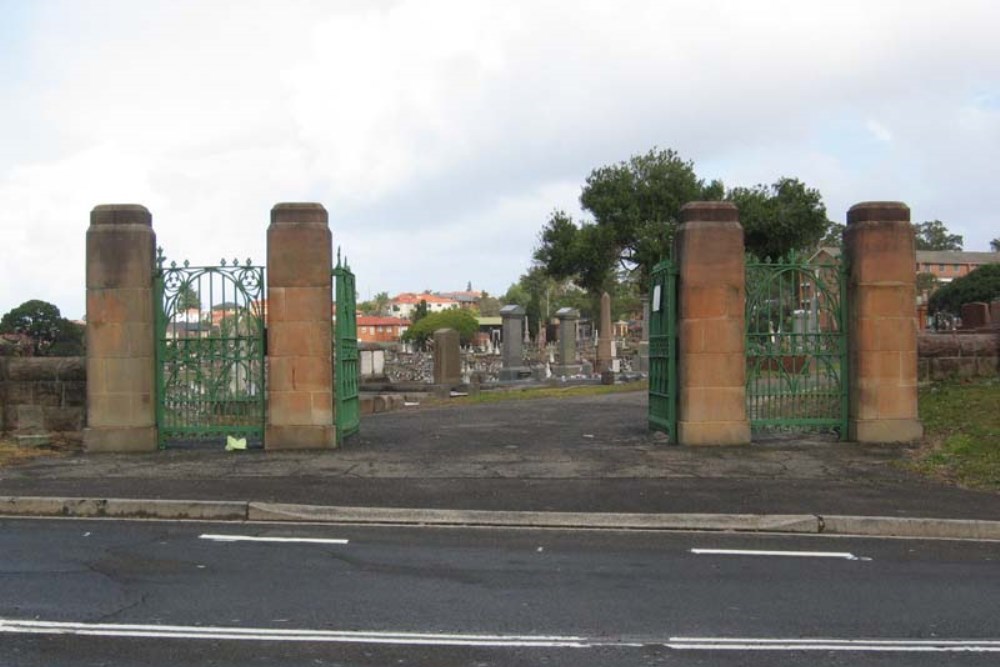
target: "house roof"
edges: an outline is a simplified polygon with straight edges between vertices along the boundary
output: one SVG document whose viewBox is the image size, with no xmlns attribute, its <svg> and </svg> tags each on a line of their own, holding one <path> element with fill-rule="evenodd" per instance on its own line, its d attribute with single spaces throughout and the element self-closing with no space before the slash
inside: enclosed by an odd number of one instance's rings
<svg viewBox="0 0 1000 667">
<path fill-rule="evenodd" d="M 419 304 L 422 300 L 429 304 L 433 303 L 450 304 L 456 304 L 457 300 L 447 297 L 431 294 L 401 293 L 392 299 L 390 302 L 395 303 Z"/>
<path fill-rule="evenodd" d="M 938 251 L 916 250 L 916 261 L 920 263 L 937 264 L 963 264 L 978 265 L 1000 263 L 1000 253 L 975 251 Z M 834 258 L 841 256 L 841 248 L 836 246 L 822 246 L 810 257 L 810 261 L 821 253 L 825 253 Z"/>
<path fill-rule="evenodd" d="M 358 315 L 356 318 L 356 324 L 366 326 L 408 326 L 412 323 L 407 319 L 390 317 L 376 316 Z"/>
</svg>

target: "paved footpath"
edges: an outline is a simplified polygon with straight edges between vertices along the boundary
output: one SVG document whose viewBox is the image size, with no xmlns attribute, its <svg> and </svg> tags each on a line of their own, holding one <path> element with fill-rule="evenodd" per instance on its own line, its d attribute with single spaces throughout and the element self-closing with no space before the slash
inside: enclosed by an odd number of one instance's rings
<svg viewBox="0 0 1000 667">
<path fill-rule="evenodd" d="M 0 497 L 28 496 L 251 501 L 349 507 L 592 513 L 805 514 L 1000 520 L 1000 494 L 964 490 L 921 479 L 897 466 L 907 450 L 899 446 L 863 446 L 813 438 L 762 441 L 746 447 L 692 448 L 669 446 L 646 428 L 646 397 L 643 392 L 592 397 L 514 401 L 474 406 L 425 407 L 365 417 L 361 432 L 338 451 L 224 453 L 221 443 L 204 449 L 123 455 L 73 455 L 0 470 Z"/>
</svg>

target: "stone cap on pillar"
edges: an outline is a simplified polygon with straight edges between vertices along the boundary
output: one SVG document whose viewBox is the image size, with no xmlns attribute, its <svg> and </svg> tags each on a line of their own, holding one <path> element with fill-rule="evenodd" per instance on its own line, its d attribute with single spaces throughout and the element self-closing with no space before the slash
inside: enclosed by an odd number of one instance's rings
<svg viewBox="0 0 1000 667">
<path fill-rule="evenodd" d="M 103 204 L 93 208 L 90 215 L 90 224 L 94 226 L 101 225 L 123 225 L 132 224 L 148 226 L 152 226 L 151 214 L 146 207 L 138 204 Z"/>
<path fill-rule="evenodd" d="M 868 222 L 910 222 L 910 209 L 905 203 L 893 201 L 872 201 L 858 203 L 851 207 L 847 214 L 847 225 Z"/>
<path fill-rule="evenodd" d="M 278 203 L 271 210 L 271 224 L 299 224 L 328 225 L 328 213 L 323 205 L 319 203 Z"/>
<path fill-rule="evenodd" d="M 737 206 L 731 202 L 715 201 L 697 201 L 685 204 L 681 209 L 680 214 L 682 223 L 712 222 L 739 223 L 739 212 Z"/>
<path fill-rule="evenodd" d="M 524 307 L 516 304 L 510 304 L 502 307 L 499 312 L 500 312 L 501 317 L 506 318 L 520 317 L 524 316 L 526 311 Z"/>
<path fill-rule="evenodd" d="M 580 312 L 576 309 L 569 307 L 565 307 L 558 310 L 555 314 L 556 317 L 561 320 L 574 320 L 580 318 Z"/>
</svg>

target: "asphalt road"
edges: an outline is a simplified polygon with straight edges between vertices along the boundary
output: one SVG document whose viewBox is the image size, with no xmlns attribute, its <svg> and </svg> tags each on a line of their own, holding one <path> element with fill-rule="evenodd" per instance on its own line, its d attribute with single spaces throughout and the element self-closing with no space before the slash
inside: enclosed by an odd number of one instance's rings
<svg viewBox="0 0 1000 667">
<path fill-rule="evenodd" d="M 0 520 L 0 666 L 178 665 L 608 665 L 996 665 L 1000 657 L 1000 543 L 678 533 L 520 530 L 53 520 Z"/>
</svg>

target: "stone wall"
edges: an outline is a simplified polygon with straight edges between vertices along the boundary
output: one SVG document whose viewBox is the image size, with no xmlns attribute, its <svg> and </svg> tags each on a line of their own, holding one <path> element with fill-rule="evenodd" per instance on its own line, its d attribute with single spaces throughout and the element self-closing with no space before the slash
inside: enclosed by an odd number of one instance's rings
<svg viewBox="0 0 1000 667">
<path fill-rule="evenodd" d="M 86 363 L 83 357 L 50 358 L 42 357 L 22 358 L 0 358 L 0 430 L 22 444 L 46 444 L 54 438 L 79 441 L 86 417 Z"/>
<path fill-rule="evenodd" d="M 924 332 L 918 334 L 918 374 L 921 381 L 940 380 L 952 378 L 995 377 L 1000 376 L 1000 333 Z"/>
</svg>

